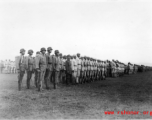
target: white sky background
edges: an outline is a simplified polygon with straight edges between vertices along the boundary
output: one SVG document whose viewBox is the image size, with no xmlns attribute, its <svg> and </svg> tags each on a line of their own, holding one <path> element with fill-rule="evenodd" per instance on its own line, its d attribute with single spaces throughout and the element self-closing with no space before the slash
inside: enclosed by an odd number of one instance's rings
<svg viewBox="0 0 152 120">
<path fill-rule="evenodd" d="M 114 59 L 126 63 L 128 62 L 140 64 L 150 65 L 152 66 L 152 31 L 152 5 L 150 1 L 143 0 L 125 1 L 116 0 L 112 1 L 106 0 L 102 1 L 84 0 L 83 1 L 77 0 L 72 1 L 54 0 L 46 0 L 38 1 L 34 0 L 18 1 L 13 0 L 9 1 L 5 0 L 1 0 L 0 3 L 0 59 L 4 60 L 9 59 L 14 60 L 15 56 L 19 55 L 19 51 L 21 48 L 25 48 L 26 52 L 30 49 L 34 49 L 34 52 L 39 51 L 41 47 L 47 47 L 51 46 L 53 49 L 53 54 L 55 49 L 58 49 L 61 53 L 66 54 L 75 54 L 79 52 L 82 56 L 85 55 L 103 60 L 109 59 L 110 60 Z"/>
</svg>

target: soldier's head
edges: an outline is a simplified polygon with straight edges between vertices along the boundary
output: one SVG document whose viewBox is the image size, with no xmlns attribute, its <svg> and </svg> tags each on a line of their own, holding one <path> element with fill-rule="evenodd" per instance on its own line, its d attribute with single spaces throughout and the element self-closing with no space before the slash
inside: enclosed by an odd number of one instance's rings
<svg viewBox="0 0 152 120">
<path fill-rule="evenodd" d="M 64 58 L 67 59 L 67 55 L 64 55 Z"/>
<path fill-rule="evenodd" d="M 45 54 L 46 50 L 44 47 L 42 48 L 41 48 L 40 52 L 43 54 Z"/>
<path fill-rule="evenodd" d="M 62 56 L 62 53 L 59 53 L 60 58 L 64 58 Z"/>
<path fill-rule="evenodd" d="M 76 59 L 76 55 L 73 55 L 73 58 Z"/>
<path fill-rule="evenodd" d="M 71 56 L 70 58 L 70 55 L 67 55 L 67 60 L 70 60 Z"/>
<path fill-rule="evenodd" d="M 55 50 L 54 52 L 56 56 L 59 56 L 59 50 Z"/>
<path fill-rule="evenodd" d="M 36 53 L 37 55 L 41 53 L 39 52 L 38 50 Z"/>
<path fill-rule="evenodd" d="M 80 58 L 80 53 L 77 53 L 77 57 Z"/>
<path fill-rule="evenodd" d="M 47 49 L 48 53 L 51 53 L 53 49 L 51 48 L 53 47 L 48 47 Z"/>
<path fill-rule="evenodd" d="M 86 56 L 82 57 L 86 60 Z"/>
<path fill-rule="evenodd" d="M 34 54 L 33 53 L 34 51 L 30 49 L 29 51 L 28 49 L 28 53 L 30 56 Z"/>
<path fill-rule="evenodd" d="M 72 60 L 73 58 L 72 54 L 71 56 L 70 56 Z"/>
<path fill-rule="evenodd" d="M 23 49 L 20 49 L 20 51 L 21 55 L 25 55 L 25 49 L 21 48 Z"/>
</svg>

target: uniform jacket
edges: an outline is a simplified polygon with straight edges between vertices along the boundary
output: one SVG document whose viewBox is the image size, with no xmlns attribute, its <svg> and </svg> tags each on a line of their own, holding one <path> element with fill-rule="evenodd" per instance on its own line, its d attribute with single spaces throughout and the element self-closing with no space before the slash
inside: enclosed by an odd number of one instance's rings
<svg viewBox="0 0 152 120">
<path fill-rule="evenodd" d="M 65 63 L 66 72 L 70 74 L 72 74 L 72 68 L 71 61 L 70 60 L 66 60 Z"/>
<path fill-rule="evenodd" d="M 16 69 L 20 70 L 21 71 L 25 71 L 27 67 L 26 64 L 26 57 L 21 55 L 21 56 L 16 57 L 16 61 L 15 59 L 16 65 Z"/>
<path fill-rule="evenodd" d="M 77 57 L 76 59 L 77 63 L 77 69 L 80 70 L 81 70 L 81 59 Z"/>
<path fill-rule="evenodd" d="M 42 54 L 38 55 L 35 59 L 36 65 L 36 69 L 40 69 L 40 71 L 45 71 L 47 66 L 46 57 L 45 53 L 44 55 Z"/>
<path fill-rule="evenodd" d="M 71 59 L 71 63 L 72 69 L 73 71 L 77 71 L 77 63 L 76 59 Z"/>
<path fill-rule="evenodd" d="M 48 53 L 46 55 L 46 61 L 47 69 L 50 69 L 48 70 L 53 71 L 53 56 Z"/>
<path fill-rule="evenodd" d="M 58 56 L 59 57 L 56 56 L 51 57 L 53 58 L 53 70 L 59 72 L 60 70 L 60 57 Z"/>
<path fill-rule="evenodd" d="M 26 63 L 27 71 L 33 71 L 34 67 L 33 69 L 34 60 L 33 57 L 29 56 L 27 56 L 26 59 Z"/>
</svg>

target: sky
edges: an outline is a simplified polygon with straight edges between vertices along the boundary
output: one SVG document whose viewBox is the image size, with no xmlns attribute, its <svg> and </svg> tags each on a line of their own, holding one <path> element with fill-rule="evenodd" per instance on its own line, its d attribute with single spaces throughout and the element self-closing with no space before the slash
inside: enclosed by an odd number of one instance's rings
<svg viewBox="0 0 152 120">
<path fill-rule="evenodd" d="M 122 62 L 126 63 L 130 62 L 134 64 L 142 64 L 152 66 L 152 9 L 152 2 L 145 0 L 36 0 L 0 0 L 0 60 L 4 60 L 8 59 L 15 60 L 15 56 L 21 55 L 19 52 L 22 47 L 26 50 L 26 56 L 29 49 L 34 49 L 34 54 L 42 47 L 52 47 L 53 49 L 52 55 L 54 54 L 54 50 L 60 50 L 58 51 L 65 55 L 69 54 L 73 55 L 80 52 L 82 56 L 87 56 L 103 60 L 118 60 Z"/>
</svg>

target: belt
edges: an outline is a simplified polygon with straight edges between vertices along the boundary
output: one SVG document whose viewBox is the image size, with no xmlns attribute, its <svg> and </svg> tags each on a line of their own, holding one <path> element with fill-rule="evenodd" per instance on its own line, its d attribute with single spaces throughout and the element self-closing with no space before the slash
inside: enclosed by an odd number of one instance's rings
<svg viewBox="0 0 152 120">
<path fill-rule="evenodd" d="M 51 64 L 53 63 L 49 63 L 47 64 Z"/>
</svg>

